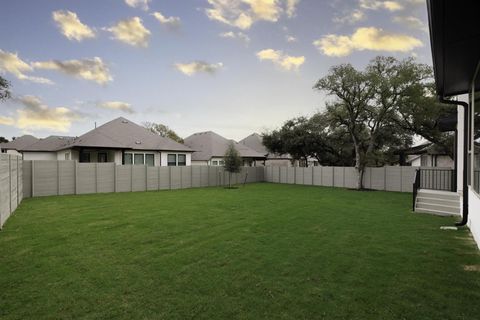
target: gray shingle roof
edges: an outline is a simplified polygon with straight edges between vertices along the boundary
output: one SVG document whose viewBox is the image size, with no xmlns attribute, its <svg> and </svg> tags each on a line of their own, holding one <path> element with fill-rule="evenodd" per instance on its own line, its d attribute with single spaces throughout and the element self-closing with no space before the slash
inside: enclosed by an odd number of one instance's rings
<svg viewBox="0 0 480 320">
<path fill-rule="evenodd" d="M 92 130 L 75 139 L 69 147 L 92 147 L 115 148 L 139 150 L 158 150 L 179 151 L 192 152 L 190 148 L 169 138 L 163 137 L 153 133 L 147 129 L 123 117 L 119 117 Z"/>
<path fill-rule="evenodd" d="M 235 147 L 239 153 L 241 157 L 250 158 L 265 158 L 265 155 L 258 152 L 244 145 L 225 138 L 211 131 L 196 133 L 188 137 L 184 140 L 186 145 L 196 151 L 192 155 L 192 160 L 197 161 L 207 161 L 214 157 L 223 157 L 230 143 L 233 142 Z"/>
<path fill-rule="evenodd" d="M 9 142 L 4 143 L 0 143 L 0 147 L 1 149 L 20 150 L 38 141 L 39 139 L 31 135 L 25 135 L 18 137 L 14 140 Z"/>
<path fill-rule="evenodd" d="M 36 142 L 19 150 L 20 151 L 56 151 L 62 149 L 70 144 L 74 139 L 74 137 L 64 136 L 53 136 L 53 135 L 46 138 L 40 139 Z"/>
<path fill-rule="evenodd" d="M 289 160 L 293 157 L 287 154 L 280 155 L 280 154 L 269 153 L 267 149 L 263 144 L 263 137 L 256 133 L 254 133 L 239 141 L 239 143 L 244 145 L 258 152 L 267 156 L 267 159 L 285 159 Z"/>
</svg>

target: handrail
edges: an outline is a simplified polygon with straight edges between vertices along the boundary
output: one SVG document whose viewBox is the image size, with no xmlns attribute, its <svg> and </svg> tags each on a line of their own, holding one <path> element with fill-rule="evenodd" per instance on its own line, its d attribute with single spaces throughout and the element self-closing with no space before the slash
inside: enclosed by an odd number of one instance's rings
<svg viewBox="0 0 480 320">
<path fill-rule="evenodd" d="M 420 168 L 420 177 L 419 188 L 421 189 L 440 190 L 445 191 L 456 192 L 456 180 L 455 170 L 451 169 L 425 168 Z"/>
<path fill-rule="evenodd" d="M 412 211 L 415 211 L 415 207 L 418 190 L 420 186 L 421 177 L 421 173 L 420 169 L 417 169 L 415 172 L 414 180 L 413 185 L 413 192 L 412 207 Z"/>
</svg>

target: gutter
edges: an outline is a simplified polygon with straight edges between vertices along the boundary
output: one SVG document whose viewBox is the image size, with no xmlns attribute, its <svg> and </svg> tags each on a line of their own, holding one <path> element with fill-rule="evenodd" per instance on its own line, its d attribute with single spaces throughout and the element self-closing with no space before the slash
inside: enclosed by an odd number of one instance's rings
<svg viewBox="0 0 480 320">
<path fill-rule="evenodd" d="M 468 134 L 469 132 L 468 128 L 469 126 L 468 107 L 468 103 L 461 101 L 457 101 L 447 100 L 443 97 L 439 95 L 439 102 L 450 105 L 462 106 L 464 109 L 464 130 L 463 134 L 464 138 L 463 153 L 463 184 L 462 191 L 463 195 L 462 206 L 462 220 L 454 225 L 458 226 L 465 226 L 468 221 L 468 177 L 468 144 L 469 138 Z"/>
</svg>

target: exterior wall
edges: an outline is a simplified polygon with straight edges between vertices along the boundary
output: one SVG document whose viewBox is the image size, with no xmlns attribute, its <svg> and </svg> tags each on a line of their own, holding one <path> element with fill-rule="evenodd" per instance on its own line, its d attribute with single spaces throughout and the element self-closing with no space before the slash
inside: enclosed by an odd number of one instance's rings
<svg viewBox="0 0 480 320">
<path fill-rule="evenodd" d="M 192 166 L 208 166 L 209 164 L 209 162 L 208 161 L 192 160 L 191 163 Z"/>
<path fill-rule="evenodd" d="M 16 150 L 11 149 L 7 149 L 6 151 L 5 149 L 5 153 L 8 154 L 17 156 L 21 156 L 23 155 Z"/>
<path fill-rule="evenodd" d="M 454 160 L 448 156 L 437 156 L 437 167 L 448 167 L 453 169 L 454 167 Z"/>
<path fill-rule="evenodd" d="M 469 214 L 468 225 L 473 236 L 480 250 L 480 195 L 478 194 L 469 187 Z"/>
<path fill-rule="evenodd" d="M 23 160 L 57 160 L 57 153 L 55 152 L 23 152 Z"/>
<path fill-rule="evenodd" d="M 411 166 L 414 167 L 420 167 L 421 165 L 421 157 L 417 157 L 411 161 Z"/>
<path fill-rule="evenodd" d="M 15 210 L 22 200 L 23 198 L 23 162 L 20 156 L 16 155 L 0 154 L 0 229 L 6 221 Z"/>
<path fill-rule="evenodd" d="M 160 165 L 163 166 L 168 166 L 168 154 L 185 154 L 186 156 L 186 166 L 190 166 L 192 165 L 191 154 L 190 152 L 186 152 L 170 151 L 161 151 L 161 160 Z"/>
<path fill-rule="evenodd" d="M 291 167 L 292 165 L 291 161 L 287 159 L 269 159 L 271 160 L 266 160 L 265 163 L 266 166 L 280 166 Z"/>
</svg>

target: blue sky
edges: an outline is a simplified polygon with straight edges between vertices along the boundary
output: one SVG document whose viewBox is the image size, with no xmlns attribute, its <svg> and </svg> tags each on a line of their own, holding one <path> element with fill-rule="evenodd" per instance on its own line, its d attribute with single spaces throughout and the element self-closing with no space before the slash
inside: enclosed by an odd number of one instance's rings
<svg viewBox="0 0 480 320">
<path fill-rule="evenodd" d="M 226 137 L 238 140 L 252 133 L 276 128 L 289 118 L 301 115 L 309 115 L 324 107 L 325 96 L 311 89 L 316 80 L 325 75 L 331 66 L 348 62 L 361 69 L 376 55 L 390 55 L 400 58 L 415 56 L 419 62 L 431 64 L 425 2 L 421 0 L 382 1 L 378 0 L 325 1 L 313 0 L 133 0 L 36 1 L 13 0 L 4 2 L 0 14 L 0 74 L 11 82 L 14 98 L 0 104 L 0 135 L 9 138 L 27 133 L 42 137 L 52 134 L 79 135 L 120 115 L 139 123 L 146 121 L 165 123 L 184 137 L 196 132 L 212 130 Z"/>
</svg>

